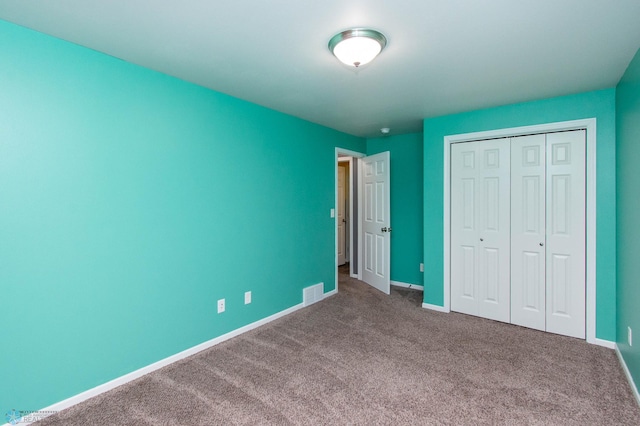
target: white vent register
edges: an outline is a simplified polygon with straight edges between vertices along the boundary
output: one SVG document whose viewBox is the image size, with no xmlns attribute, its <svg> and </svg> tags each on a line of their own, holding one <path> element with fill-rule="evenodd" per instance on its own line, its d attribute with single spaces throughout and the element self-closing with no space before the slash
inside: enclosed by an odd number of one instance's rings
<svg viewBox="0 0 640 426">
<path fill-rule="evenodd" d="M 322 300 L 324 297 L 324 283 L 318 283 L 318 284 L 307 287 L 303 289 L 303 306 L 306 307 L 312 304 Z"/>
</svg>

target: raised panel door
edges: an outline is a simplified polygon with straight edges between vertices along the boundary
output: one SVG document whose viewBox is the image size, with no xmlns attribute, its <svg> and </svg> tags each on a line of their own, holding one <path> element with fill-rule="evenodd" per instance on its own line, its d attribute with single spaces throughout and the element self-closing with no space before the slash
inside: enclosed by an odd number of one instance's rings
<svg viewBox="0 0 640 426">
<path fill-rule="evenodd" d="M 510 241 L 510 148 L 509 139 L 504 138 L 479 142 L 479 163 L 478 172 L 479 186 L 477 207 L 478 227 L 478 314 L 482 317 L 505 322 L 510 322 L 510 279 L 509 275 Z"/>
<path fill-rule="evenodd" d="M 451 152 L 451 308 L 455 311 L 507 322 L 509 321 L 509 179 L 509 147 L 507 138 L 487 141 L 452 144 Z"/>
<path fill-rule="evenodd" d="M 363 218 L 364 262 L 363 269 L 363 281 L 386 294 L 390 294 L 390 176 L 390 155 L 388 151 L 378 154 L 362 158 L 363 202 L 364 211 Z"/>
<path fill-rule="evenodd" d="M 586 134 L 584 130 L 571 131 L 547 134 L 547 171 L 546 175 L 547 199 L 546 211 L 547 221 L 546 270 L 546 331 L 585 339 L 585 284 L 586 280 L 585 267 L 586 246 L 585 229 L 586 222 L 585 211 L 586 194 L 585 192 Z"/>
<path fill-rule="evenodd" d="M 478 316 L 478 243 L 478 209 L 477 204 L 479 179 L 478 174 L 479 159 L 478 161 L 479 142 L 470 142 L 451 145 L 451 282 L 451 309 L 454 311 Z"/>
<path fill-rule="evenodd" d="M 544 331 L 546 326 L 545 289 L 545 249 L 546 237 L 545 210 L 546 188 L 545 184 L 546 138 L 544 134 L 515 137 L 511 141 L 511 323 Z"/>
</svg>

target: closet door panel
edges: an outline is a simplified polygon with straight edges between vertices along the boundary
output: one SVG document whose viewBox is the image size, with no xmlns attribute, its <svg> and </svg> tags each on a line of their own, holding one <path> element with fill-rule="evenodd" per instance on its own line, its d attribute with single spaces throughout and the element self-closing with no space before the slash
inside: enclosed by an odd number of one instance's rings
<svg viewBox="0 0 640 426">
<path fill-rule="evenodd" d="M 478 241 L 477 237 L 478 229 L 477 220 L 478 178 L 478 142 L 456 144 L 451 147 L 451 288 L 451 309 L 455 311 L 474 315 L 478 315 L 477 284 L 478 268 L 477 263 L 478 253 Z"/>
<path fill-rule="evenodd" d="M 478 242 L 479 246 L 478 255 L 478 297 L 479 301 L 478 314 L 483 317 L 504 322 L 510 322 L 510 284 L 509 280 L 510 236 L 510 144 L 508 138 L 480 141 L 479 154 L 479 179 L 481 184 L 478 193 L 478 221 L 479 225 Z"/>
<path fill-rule="evenodd" d="M 511 138 L 511 246 L 512 250 L 511 263 L 511 323 L 544 331 L 546 326 L 545 289 L 545 245 L 546 241 L 545 230 L 545 165 L 546 161 L 545 150 L 545 134 Z"/>
<path fill-rule="evenodd" d="M 585 130 L 554 133 L 547 134 L 547 171 L 546 175 L 547 197 L 546 213 L 547 217 L 546 286 L 546 327 L 547 331 L 585 339 L 585 256 L 586 252 L 585 227 L 585 164 L 586 160 L 585 145 Z"/>
</svg>

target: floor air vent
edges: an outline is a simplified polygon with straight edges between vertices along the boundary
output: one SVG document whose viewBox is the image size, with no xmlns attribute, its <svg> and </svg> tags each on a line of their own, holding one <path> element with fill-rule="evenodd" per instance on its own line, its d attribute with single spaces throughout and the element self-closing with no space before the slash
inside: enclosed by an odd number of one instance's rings
<svg viewBox="0 0 640 426">
<path fill-rule="evenodd" d="M 324 288 L 323 282 L 315 285 L 310 286 L 303 289 L 303 306 L 308 306 L 321 300 L 324 298 Z"/>
</svg>

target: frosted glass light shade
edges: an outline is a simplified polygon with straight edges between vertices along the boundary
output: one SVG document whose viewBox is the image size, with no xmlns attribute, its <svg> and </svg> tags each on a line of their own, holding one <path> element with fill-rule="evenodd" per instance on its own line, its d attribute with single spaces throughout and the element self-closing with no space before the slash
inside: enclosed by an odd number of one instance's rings
<svg viewBox="0 0 640 426">
<path fill-rule="evenodd" d="M 383 50 L 386 45 L 386 39 L 384 35 L 374 30 L 360 28 L 344 31 L 334 36 L 329 42 L 329 48 L 336 58 L 347 65 L 357 67 L 369 63 Z"/>
</svg>

